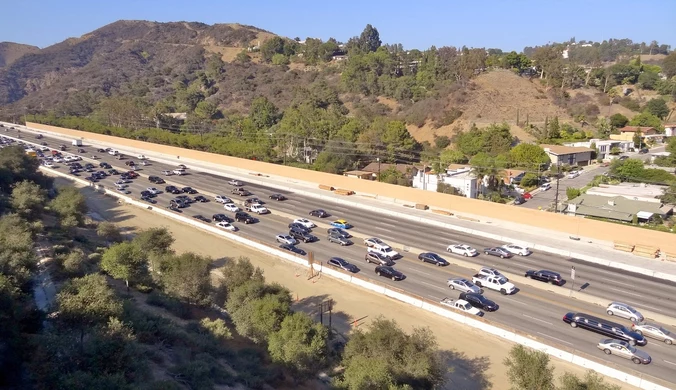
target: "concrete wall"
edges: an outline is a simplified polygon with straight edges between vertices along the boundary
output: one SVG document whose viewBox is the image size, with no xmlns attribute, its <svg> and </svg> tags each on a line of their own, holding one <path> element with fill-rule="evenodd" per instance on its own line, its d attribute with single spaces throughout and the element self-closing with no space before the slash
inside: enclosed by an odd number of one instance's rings
<svg viewBox="0 0 676 390">
<path fill-rule="evenodd" d="M 541 228 L 559 231 L 570 235 L 586 237 L 598 240 L 626 242 L 660 248 L 664 251 L 676 252 L 676 238 L 673 234 L 572 217 L 483 201 L 372 181 L 350 178 L 343 176 L 215 154 L 127 139 L 29 122 L 27 126 L 34 129 L 58 133 L 68 137 L 81 138 L 93 143 L 97 141 L 116 144 L 127 147 L 143 149 L 154 152 L 178 156 L 248 170 L 252 172 L 285 177 L 296 180 L 328 185 L 339 188 L 352 190 L 359 194 L 375 195 L 407 202 L 426 204 L 432 208 L 441 208 L 460 214 L 464 213 L 523 224 Z"/>
</svg>

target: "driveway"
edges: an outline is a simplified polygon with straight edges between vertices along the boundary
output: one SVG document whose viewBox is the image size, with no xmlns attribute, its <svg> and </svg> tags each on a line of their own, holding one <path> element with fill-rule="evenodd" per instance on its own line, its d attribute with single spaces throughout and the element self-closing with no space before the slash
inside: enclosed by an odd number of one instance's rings
<svg viewBox="0 0 676 390">
<path fill-rule="evenodd" d="M 609 167 L 602 167 L 599 165 L 592 165 L 583 169 L 578 177 L 571 179 L 565 176 L 559 180 L 559 202 L 563 201 L 567 199 L 566 190 L 568 187 L 577 188 L 581 188 L 587 185 L 595 176 L 603 174 L 609 170 Z M 556 194 L 556 179 L 551 182 L 551 189 L 547 191 L 539 192 L 534 195 L 532 199 L 521 205 L 516 207 L 523 207 L 533 209 L 547 209 L 554 203 Z"/>
</svg>

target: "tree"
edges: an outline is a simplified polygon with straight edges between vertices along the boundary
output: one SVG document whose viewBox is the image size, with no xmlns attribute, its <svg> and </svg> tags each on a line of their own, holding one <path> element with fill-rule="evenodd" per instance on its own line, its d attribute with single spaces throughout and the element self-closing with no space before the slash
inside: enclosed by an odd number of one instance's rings
<svg viewBox="0 0 676 390">
<path fill-rule="evenodd" d="M 103 221 L 98 224 L 96 232 L 98 237 L 100 237 L 108 242 L 114 243 L 118 243 L 123 240 L 122 235 L 118 226 L 111 222 Z"/>
<path fill-rule="evenodd" d="M 34 236 L 27 222 L 19 216 L 15 214 L 11 214 L 0 217 L 0 274 L 8 277 L 23 289 L 30 280 L 37 263 L 35 258 L 34 245 Z"/>
<path fill-rule="evenodd" d="M 290 62 L 289 58 L 285 55 L 283 54 L 278 53 L 274 54 L 271 61 L 273 65 L 284 66 L 288 65 Z"/>
<path fill-rule="evenodd" d="M 85 198 L 81 192 L 76 187 L 63 187 L 58 190 L 58 195 L 50 202 L 50 208 L 60 216 L 62 225 L 67 222 L 66 226 L 76 226 L 82 222 L 85 214 L 87 213 L 88 209 Z"/>
<path fill-rule="evenodd" d="M 140 247 L 132 242 L 124 242 L 113 245 L 104 252 L 102 256 L 100 265 L 102 270 L 106 272 L 114 278 L 124 280 L 128 290 L 130 282 L 136 282 L 141 280 L 146 276 L 148 252 L 142 251 Z"/>
<path fill-rule="evenodd" d="M 209 303 L 210 283 L 210 271 L 209 269 L 212 259 L 207 257 L 203 257 L 190 252 L 187 252 L 180 255 L 167 254 L 160 260 L 160 269 L 159 278 L 162 284 L 164 291 L 169 295 L 185 301 L 191 304 L 205 305 Z"/>
<path fill-rule="evenodd" d="M 470 161 L 472 171 L 480 180 L 476 181 L 479 187 L 485 180 L 490 191 L 497 189 L 499 180 L 504 174 L 504 169 L 506 161 L 496 157 L 497 158 L 492 157 L 486 153 L 482 152 L 473 157 Z"/>
<path fill-rule="evenodd" d="M 274 361 L 288 365 L 304 376 L 308 376 L 324 365 L 328 350 L 327 344 L 328 340 L 328 328 L 316 322 L 306 314 L 301 312 L 297 312 L 285 317 L 281 324 L 279 331 L 272 333 L 269 338 L 268 349 L 271 357 Z"/>
<path fill-rule="evenodd" d="M 638 149 L 642 147 L 643 142 L 642 141 L 642 134 L 640 131 L 636 131 L 635 133 L 634 131 L 633 140 L 632 138 L 635 148 L 637 148 Z"/>
<path fill-rule="evenodd" d="M 549 356 L 543 352 L 528 349 L 521 345 L 516 345 L 510 351 L 509 355 L 504 362 L 507 368 L 507 374 L 513 390 L 554 390 L 554 368 L 550 364 Z"/>
<path fill-rule="evenodd" d="M 566 189 L 566 193 L 568 200 L 571 200 L 576 198 L 580 196 L 582 194 L 581 193 L 580 189 L 571 187 L 569 187 Z"/>
<path fill-rule="evenodd" d="M 243 64 L 246 64 L 251 62 L 251 58 L 248 54 L 246 50 L 242 50 L 236 55 L 235 60 Z"/>
<path fill-rule="evenodd" d="M 435 136 L 434 139 L 434 143 L 437 149 L 444 149 L 450 145 L 451 141 L 449 137 L 447 136 Z"/>
<path fill-rule="evenodd" d="M 449 149 L 451 150 L 446 150 L 442 151 L 439 157 L 440 158 L 442 167 L 445 168 L 452 164 L 464 164 L 468 162 L 467 158 L 461 151 L 453 149 Z"/>
<path fill-rule="evenodd" d="M 219 318 L 214 320 L 210 320 L 209 318 L 203 318 L 200 322 L 201 327 L 203 328 L 210 334 L 217 339 L 222 340 L 227 340 L 232 339 L 232 334 L 230 330 L 224 320 Z"/>
<path fill-rule="evenodd" d="M 406 175 L 394 167 L 391 167 L 383 171 L 382 170 L 378 176 L 378 180 L 385 183 L 401 185 L 402 186 L 411 186 L 411 181 L 405 176 Z"/>
<path fill-rule="evenodd" d="M 568 372 L 564 373 L 560 379 L 561 384 L 558 388 L 558 390 L 621 390 L 621 386 L 612 385 L 604 382 L 604 378 L 591 370 L 587 372 L 582 380 L 575 375 Z"/>
<path fill-rule="evenodd" d="M 619 113 L 617 113 L 612 115 L 609 119 L 610 119 L 610 123 L 613 128 L 621 128 L 625 126 L 626 126 L 629 121 L 629 119 L 625 116 Z"/>
<path fill-rule="evenodd" d="M 669 55 L 662 60 L 662 70 L 665 75 L 670 79 L 676 75 L 676 51 L 672 51 Z"/>
<path fill-rule="evenodd" d="M 651 113 L 646 111 L 645 111 L 635 116 L 630 120 L 629 125 L 634 126 L 648 127 L 661 128 L 661 123 L 660 119 Z"/>
<path fill-rule="evenodd" d="M 284 39 L 278 36 L 275 36 L 265 41 L 261 46 L 260 50 L 262 58 L 265 62 L 271 62 L 275 54 L 284 54 L 285 50 L 286 43 Z"/>
<path fill-rule="evenodd" d="M 216 104 L 207 100 L 198 102 L 195 108 L 195 114 L 201 119 L 207 119 L 205 120 L 211 119 L 216 116 L 218 112 L 218 108 Z"/>
<path fill-rule="evenodd" d="M 70 252 L 64 260 L 62 264 L 63 268 L 68 274 L 78 276 L 83 276 L 88 270 L 88 266 L 87 259 L 85 253 L 81 249 L 77 248 Z"/>
<path fill-rule="evenodd" d="M 520 143 L 520 144 L 511 149 L 509 153 L 511 163 L 517 167 L 523 167 L 531 169 L 540 168 L 541 166 L 550 162 L 550 158 L 542 147 L 538 145 L 532 144 Z"/>
<path fill-rule="evenodd" d="M 382 42 L 380 39 L 378 30 L 370 24 L 367 24 L 363 31 L 358 39 L 358 47 L 361 52 L 364 53 L 374 52 L 381 46 Z"/>
<path fill-rule="evenodd" d="M 136 235 L 132 241 L 133 244 L 139 248 L 140 252 L 148 255 L 151 253 L 156 253 L 161 254 L 173 252 L 171 248 L 175 240 L 167 228 L 164 227 L 160 228 L 151 228 L 143 230 Z"/>
<path fill-rule="evenodd" d="M 10 201 L 12 208 L 22 215 L 28 218 L 33 218 L 39 214 L 43 209 L 47 201 L 46 191 L 36 184 L 28 181 L 23 181 L 16 184 L 12 191 Z"/>
<path fill-rule="evenodd" d="M 658 118 L 662 120 L 666 118 L 670 111 L 669 107 L 667 105 L 665 100 L 661 98 L 654 98 L 649 101 L 645 104 L 644 110 L 650 113 Z"/>
<path fill-rule="evenodd" d="M 539 179 L 537 175 L 533 173 L 529 172 L 524 175 L 521 181 L 520 185 L 525 188 L 528 187 L 534 187 L 538 185 L 539 183 Z"/>
<path fill-rule="evenodd" d="M 291 303 L 290 296 L 284 296 L 268 294 L 262 297 L 248 301 L 231 315 L 233 321 L 239 334 L 248 338 L 257 343 L 264 343 L 272 333 L 278 331 L 284 318 L 290 313 Z"/>
<path fill-rule="evenodd" d="M 20 146 L 8 146 L 0 150 L 0 190 L 7 194 L 11 192 L 12 186 L 21 181 L 28 181 L 36 183 L 45 189 L 51 188 L 53 180 L 43 175 L 38 171 L 39 163 L 38 159 L 27 155 L 24 149 Z"/>
<path fill-rule="evenodd" d="M 444 383 L 445 366 L 439 357 L 437 341 L 429 329 L 421 328 L 415 328 L 411 334 L 407 334 L 399 327 L 395 321 L 377 317 L 367 331 L 357 330 L 348 341 L 343 354 L 343 365 L 345 369 L 339 384 L 343 387 L 349 389 L 391 389 L 395 388 L 424 389 L 432 389 Z"/>
<path fill-rule="evenodd" d="M 259 96 L 252 101 L 249 112 L 249 117 L 252 121 L 258 130 L 266 130 L 276 124 L 280 116 L 278 108 L 264 96 Z"/>
<path fill-rule="evenodd" d="M 602 118 L 598 118 L 595 124 L 596 132 L 598 137 L 602 139 L 608 139 L 610 134 L 612 133 L 613 127 L 611 123 L 607 118 L 601 117 Z"/>
</svg>

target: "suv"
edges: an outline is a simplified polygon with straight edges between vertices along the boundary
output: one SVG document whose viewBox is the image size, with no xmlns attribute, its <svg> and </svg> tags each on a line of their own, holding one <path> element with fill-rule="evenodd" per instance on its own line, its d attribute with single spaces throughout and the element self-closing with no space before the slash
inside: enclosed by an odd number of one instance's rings
<svg viewBox="0 0 676 390">
<path fill-rule="evenodd" d="M 233 194 L 241 196 L 250 196 L 253 194 L 251 193 L 242 187 L 239 187 L 234 189 L 230 192 Z"/>
<path fill-rule="evenodd" d="M 172 185 L 165 187 L 165 192 L 173 194 L 180 194 L 181 192 L 178 188 Z"/>
<path fill-rule="evenodd" d="M 626 341 L 632 345 L 640 345 L 642 346 L 647 344 L 647 340 L 640 334 L 631 330 L 620 324 L 594 316 L 582 313 L 576 313 L 570 312 L 563 316 L 563 321 L 574 328 L 579 327 L 610 337 Z"/>
<path fill-rule="evenodd" d="M 248 214 L 244 212 L 239 212 L 235 213 L 235 221 L 239 222 L 243 222 L 246 224 L 254 223 L 255 219 Z"/>
<path fill-rule="evenodd" d="M 289 235 L 296 239 L 305 243 L 317 241 L 317 237 L 307 232 L 304 232 L 296 230 L 289 230 Z"/>
<path fill-rule="evenodd" d="M 396 263 L 389 258 L 374 252 L 370 252 L 365 255 L 365 261 L 368 263 L 373 263 L 379 265 L 391 266 L 395 264 Z"/>
<path fill-rule="evenodd" d="M 535 271 L 533 270 L 529 270 L 525 273 L 525 277 L 548 283 L 558 285 L 556 286 L 561 286 L 564 282 L 560 274 L 552 271 L 546 270 Z"/>
</svg>

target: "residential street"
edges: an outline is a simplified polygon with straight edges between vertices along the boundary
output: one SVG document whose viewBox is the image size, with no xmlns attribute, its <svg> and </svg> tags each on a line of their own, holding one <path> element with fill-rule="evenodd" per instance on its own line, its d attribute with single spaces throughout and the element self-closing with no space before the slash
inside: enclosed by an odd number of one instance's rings
<svg viewBox="0 0 676 390">
<path fill-rule="evenodd" d="M 599 165 L 593 165 L 584 168 L 579 176 L 573 179 L 569 179 L 566 175 L 559 180 L 559 202 L 566 200 L 566 190 L 568 187 L 581 188 L 588 184 L 596 175 L 601 175 L 610 169 L 607 167 L 602 167 Z M 536 193 L 532 199 L 528 200 L 523 205 L 513 207 L 523 207 L 533 209 L 546 209 L 552 205 L 555 200 L 556 192 L 556 180 L 552 180 L 550 190 Z"/>
</svg>

